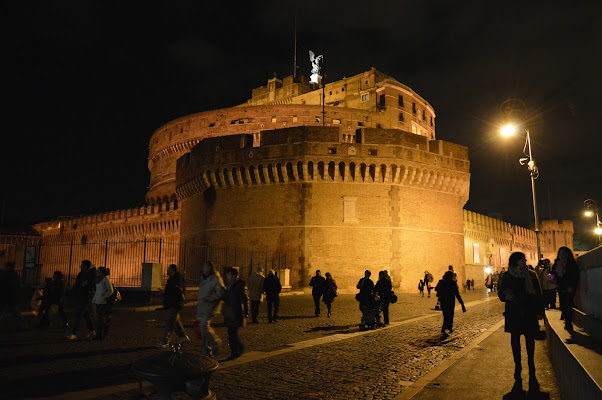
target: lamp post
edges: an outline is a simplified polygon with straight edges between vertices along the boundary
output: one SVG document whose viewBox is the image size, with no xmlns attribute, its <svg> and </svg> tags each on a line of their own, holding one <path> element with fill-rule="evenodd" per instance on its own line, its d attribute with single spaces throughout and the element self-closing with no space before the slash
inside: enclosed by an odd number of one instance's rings
<svg viewBox="0 0 602 400">
<path fill-rule="evenodd" d="M 597 202 L 592 199 L 588 199 L 583 202 L 587 210 L 583 213 L 587 217 L 593 217 L 595 213 L 596 221 L 596 227 L 593 232 L 598 236 L 598 244 L 602 244 L 602 224 L 599 218 L 599 210 Z"/>
<path fill-rule="evenodd" d="M 531 142 L 529 129 L 525 128 L 526 140 L 523 150 L 524 155 L 527 156 L 519 159 L 520 165 L 526 165 L 530 174 L 533 206 L 534 218 L 534 226 L 536 235 L 537 253 L 537 261 L 541 260 L 541 254 L 540 235 L 539 224 L 536 195 L 535 181 L 539 176 L 539 172 L 532 154 Z M 525 105 L 522 101 L 514 99 L 510 99 L 503 102 L 500 110 L 510 118 L 518 116 L 525 121 L 527 114 Z M 501 132 L 502 136 L 507 137 L 514 135 L 516 132 L 516 127 L 510 123 L 501 128 Z"/>
</svg>

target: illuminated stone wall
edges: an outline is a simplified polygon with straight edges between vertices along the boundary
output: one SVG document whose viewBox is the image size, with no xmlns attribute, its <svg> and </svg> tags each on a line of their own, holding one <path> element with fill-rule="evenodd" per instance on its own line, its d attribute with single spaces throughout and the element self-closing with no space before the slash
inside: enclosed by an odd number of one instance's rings
<svg viewBox="0 0 602 400">
<path fill-rule="evenodd" d="M 182 117 L 167 123 L 155 131 L 150 140 L 148 165 L 151 175 L 150 187 L 146 197 L 148 205 L 175 200 L 175 176 L 176 160 L 205 138 L 241 134 L 252 134 L 255 146 L 261 143 L 260 133 L 264 131 L 299 126 L 335 126 L 348 133 L 350 140 L 358 128 L 381 128 L 401 130 L 424 136 L 431 140 L 435 140 L 434 110 L 426 101 L 408 87 L 373 69 L 364 73 L 329 84 L 325 87 L 326 103 L 322 108 L 322 90 L 315 90 L 296 96 L 303 91 L 288 90 L 277 96 L 278 101 L 270 101 L 254 89 L 254 98 L 237 107 L 208 111 Z M 269 80 L 275 84 L 265 91 L 276 91 L 278 80 Z M 400 105 L 400 95 L 403 99 Z"/>
<path fill-rule="evenodd" d="M 463 277 L 463 219 L 462 208 L 468 197 L 469 185 L 469 165 L 466 147 L 440 141 L 430 141 L 425 137 L 395 130 L 364 129 L 364 144 L 344 143 L 339 128 L 303 127 L 263 133 L 261 147 L 251 147 L 244 136 L 206 139 L 178 161 L 177 192 L 182 204 L 181 238 L 191 243 L 248 247 L 254 246 L 287 254 L 287 266 L 291 268 L 291 282 L 294 287 L 305 286 L 316 269 L 331 272 L 343 288 L 352 289 L 367 267 L 376 273 L 383 269 L 390 270 L 395 285 L 403 291 L 413 291 L 425 268 L 441 276 L 449 264 L 458 265 L 459 275 Z"/>
</svg>

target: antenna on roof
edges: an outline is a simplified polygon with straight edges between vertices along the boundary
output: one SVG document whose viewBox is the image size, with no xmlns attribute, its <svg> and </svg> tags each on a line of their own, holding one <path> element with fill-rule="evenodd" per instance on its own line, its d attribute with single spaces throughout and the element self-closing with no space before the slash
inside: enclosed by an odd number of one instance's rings
<svg viewBox="0 0 602 400">
<path fill-rule="evenodd" d="M 293 75 L 294 79 L 296 79 L 297 65 L 296 59 L 297 41 L 296 32 L 297 34 L 297 11 L 295 8 L 294 25 L 294 56 Z"/>
</svg>

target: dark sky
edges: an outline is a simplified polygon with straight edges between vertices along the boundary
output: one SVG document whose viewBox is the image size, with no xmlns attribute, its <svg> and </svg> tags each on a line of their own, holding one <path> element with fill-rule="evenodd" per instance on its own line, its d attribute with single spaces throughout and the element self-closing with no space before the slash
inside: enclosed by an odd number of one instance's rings
<svg viewBox="0 0 602 400">
<path fill-rule="evenodd" d="M 466 208 L 481 213 L 500 212 L 507 221 L 528 227 L 533 218 L 528 170 L 519 165 L 524 138 L 504 139 L 497 135 L 500 103 L 511 97 L 522 99 L 528 107 L 534 157 L 542 174 L 537 183 L 541 219 L 573 219 L 582 237 L 586 226 L 580 214 L 584 199 L 593 198 L 602 205 L 601 141 L 602 79 L 602 7 L 599 1 L 503 1 L 413 1 L 268 1 L 247 3 L 190 1 L 166 2 L 83 2 L 79 1 L 19 2 L 6 14 L 17 28 L 5 40 L 5 64 L 10 67 L 5 79 L 10 102 L 2 137 L 1 178 L 5 221 L 35 222 L 61 216 L 87 214 L 142 205 L 149 180 L 147 165 L 148 140 L 155 129 L 172 119 L 192 113 L 240 104 L 250 97 L 252 88 L 265 84 L 275 71 L 280 77 L 292 74 L 294 16 L 296 8 L 299 73 L 309 75 L 308 49 L 324 56 L 329 82 L 375 67 L 406 84 L 430 102 L 437 114 L 436 138 L 469 146 L 471 161 L 471 196 Z"/>
</svg>

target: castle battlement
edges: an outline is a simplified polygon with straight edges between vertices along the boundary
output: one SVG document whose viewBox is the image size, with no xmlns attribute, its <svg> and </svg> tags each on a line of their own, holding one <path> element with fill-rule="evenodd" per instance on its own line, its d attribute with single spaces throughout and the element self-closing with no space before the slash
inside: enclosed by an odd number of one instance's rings
<svg viewBox="0 0 602 400">
<path fill-rule="evenodd" d="M 179 198 L 186 198 L 209 187 L 220 188 L 310 182 L 366 183 L 410 186 L 462 195 L 467 199 L 469 183 L 469 164 L 465 147 L 441 141 L 429 141 L 424 137 L 398 131 L 366 128 L 363 132 L 363 143 L 349 143 L 341 142 L 346 131 L 337 128 L 327 127 L 298 127 L 264 133 L 261 147 L 251 147 L 249 134 L 205 139 L 188 154 L 178 160 L 177 187 Z"/>
</svg>

